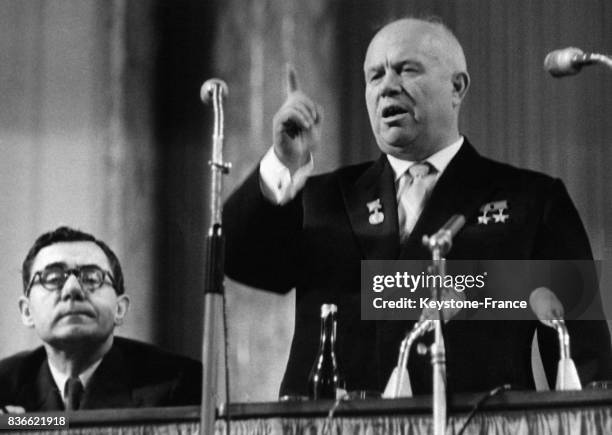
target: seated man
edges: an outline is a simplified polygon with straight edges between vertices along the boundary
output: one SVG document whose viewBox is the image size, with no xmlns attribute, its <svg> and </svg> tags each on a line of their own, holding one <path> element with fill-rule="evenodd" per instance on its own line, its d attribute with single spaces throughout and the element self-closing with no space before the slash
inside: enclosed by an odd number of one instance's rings
<svg viewBox="0 0 612 435">
<path fill-rule="evenodd" d="M 106 244 L 89 234 L 65 226 L 39 236 L 26 256 L 22 267 L 24 294 L 19 300 L 19 307 L 24 325 L 34 329 L 44 345 L 34 350 L 22 352 L 0 361 L 0 405 L 6 411 L 37 411 L 129 407 L 172 406 L 199 404 L 201 395 L 201 364 L 194 360 L 165 352 L 150 345 L 124 338 L 114 337 L 115 326 L 121 325 L 128 311 L 129 299 L 125 293 L 121 266 L 115 254 Z"/>
</svg>

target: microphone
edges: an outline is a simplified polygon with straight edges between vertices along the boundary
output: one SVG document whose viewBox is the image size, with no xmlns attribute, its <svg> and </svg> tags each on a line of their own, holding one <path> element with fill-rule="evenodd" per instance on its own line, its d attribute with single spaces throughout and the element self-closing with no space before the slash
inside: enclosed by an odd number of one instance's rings
<svg viewBox="0 0 612 435">
<path fill-rule="evenodd" d="M 433 330 L 435 326 L 434 322 L 438 317 L 435 309 L 425 308 L 421 314 L 419 321 L 415 323 L 413 327 L 406 335 L 400 346 L 400 350 L 397 363 L 388 381 L 382 396 L 384 398 L 412 397 L 412 391 L 407 366 L 410 350 L 414 342 L 423 335 Z M 442 308 L 445 324 L 449 321 L 462 310 L 454 307 L 444 307 Z M 449 295 L 447 290 L 441 296 L 441 301 L 446 301 L 452 299 Z M 458 293 L 456 299 L 465 300 L 465 295 L 462 293 Z"/>
<path fill-rule="evenodd" d="M 531 292 L 529 299 L 529 305 L 536 316 L 544 325 L 555 328 L 555 322 L 563 322 L 564 314 L 563 306 L 555 294 L 549 289 L 545 287 L 539 287 Z"/>
<path fill-rule="evenodd" d="M 596 63 L 598 57 L 592 53 L 584 53 L 581 49 L 574 47 L 569 47 L 567 48 L 555 50 L 547 54 L 544 61 L 544 69 L 550 73 L 554 77 L 560 77 L 574 75 L 581 71 L 583 66 Z"/>
<path fill-rule="evenodd" d="M 439 230 L 436 234 L 444 235 L 448 234 L 451 239 L 455 237 L 455 236 L 463 226 L 466 223 L 465 216 L 460 214 L 452 215 L 448 220 Z"/>
<path fill-rule="evenodd" d="M 549 289 L 545 287 L 540 287 L 532 291 L 529 298 L 529 303 L 532 310 L 538 319 L 545 325 L 555 329 L 558 335 L 560 354 L 555 389 L 558 390 L 581 390 L 582 388 L 576 367 L 570 355 L 570 338 L 563 318 L 564 314 L 563 306 L 555 294 Z"/>
<path fill-rule="evenodd" d="M 222 80 L 217 78 L 211 78 L 203 83 L 200 92 L 200 97 L 202 102 L 206 104 L 213 99 L 216 92 L 220 92 L 220 97 L 226 97 L 228 94 L 228 87 L 226 83 Z"/>
<path fill-rule="evenodd" d="M 396 367 L 393 370 L 382 395 L 383 398 L 413 397 L 409 374 L 407 368 L 408 357 L 413 343 L 417 339 L 434 328 L 434 324 L 432 320 L 421 316 L 420 320 L 414 324 L 412 330 L 408 332 L 400 345 L 400 350 Z"/>
<path fill-rule="evenodd" d="M 466 222 L 465 216 L 461 214 L 455 214 L 449 218 L 449 219 L 436 233 L 431 236 L 423 235 L 422 241 L 423 245 L 429 248 L 432 252 L 437 249 L 440 253 L 442 255 L 446 254 L 452 247 L 452 240 L 465 224 Z"/>
</svg>

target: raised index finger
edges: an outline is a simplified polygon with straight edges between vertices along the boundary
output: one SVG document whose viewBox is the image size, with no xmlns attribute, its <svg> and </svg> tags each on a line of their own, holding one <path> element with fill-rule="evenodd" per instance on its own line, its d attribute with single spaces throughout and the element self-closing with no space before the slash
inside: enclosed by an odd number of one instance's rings
<svg viewBox="0 0 612 435">
<path fill-rule="evenodd" d="M 288 63 L 286 65 L 286 84 L 287 96 L 294 92 L 298 90 L 298 84 L 297 75 L 294 68 L 292 64 Z"/>
</svg>

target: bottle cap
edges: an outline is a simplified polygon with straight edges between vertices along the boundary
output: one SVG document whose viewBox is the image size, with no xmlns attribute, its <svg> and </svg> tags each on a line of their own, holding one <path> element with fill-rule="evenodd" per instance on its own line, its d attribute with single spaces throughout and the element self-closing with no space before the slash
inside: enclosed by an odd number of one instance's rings
<svg viewBox="0 0 612 435">
<path fill-rule="evenodd" d="M 324 318 L 328 316 L 329 314 L 333 313 L 337 313 L 337 306 L 334 304 L 322 304 L 321 307 L 321 317 Z"/>
</svg>

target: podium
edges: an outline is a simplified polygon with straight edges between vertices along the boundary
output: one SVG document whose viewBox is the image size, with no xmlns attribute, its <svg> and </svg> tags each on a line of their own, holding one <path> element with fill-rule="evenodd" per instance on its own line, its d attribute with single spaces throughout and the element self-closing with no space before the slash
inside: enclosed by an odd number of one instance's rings
<svg viewBox="0 0 612 435">
<path fill-rule="evenodd" d="M 595 434 L 612 433 L 612 390 L 584 390 L 561 392 L 542 392 L 512 391 L 490 398 L 467 426 L 464 434 Z M 331 434 L 429 434 L 433 431 L 430 395 L 404 399 L 373 399 L 345 401 L 339 406 L 331 423 Z M 199 432 L 200 407 L 191 407 L 108 410 L 98 410 L 56 413 L 68 417 L 70 427 L 60 433 L 74 434 L 117 435 L 152 434 L 193 434 Z M 323 434 L 326 428 L 328 412 L 334 401 L 300 402 L 238 403 L 229 405 L 231 434 L 249 435 L 270 434 Z M 481 398 L 483 394 L 457 394 L 450 403 L 447 434 L 456 434 L 475 403 Z M 224 411 L 217 418 L 214 434 L 225 435 Z M 37 433 L 59 433 L 56 431 L 37 431 Z M 43 415 L 33 413 L 24 415 Z"/>
</svg>

